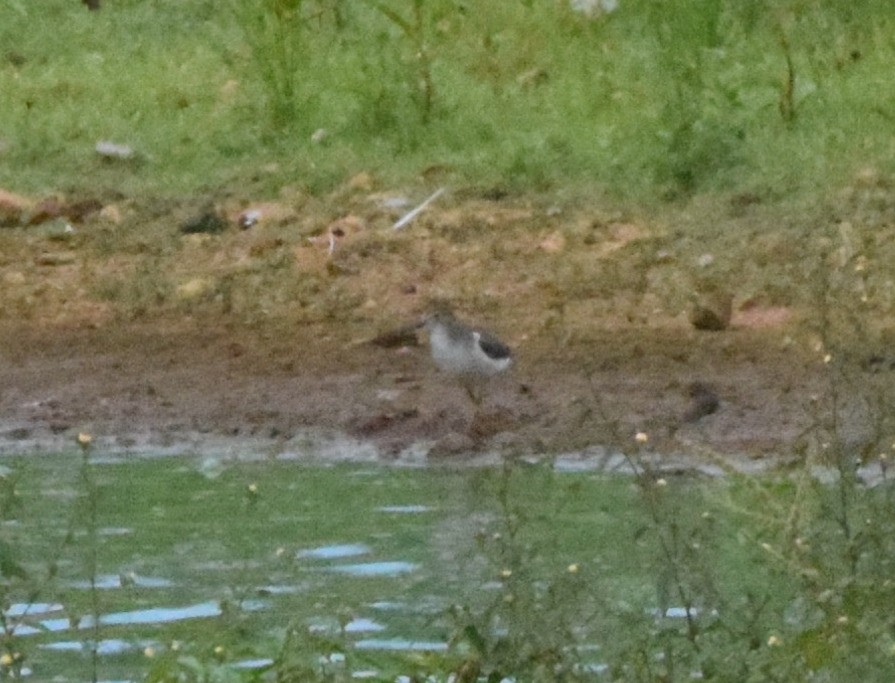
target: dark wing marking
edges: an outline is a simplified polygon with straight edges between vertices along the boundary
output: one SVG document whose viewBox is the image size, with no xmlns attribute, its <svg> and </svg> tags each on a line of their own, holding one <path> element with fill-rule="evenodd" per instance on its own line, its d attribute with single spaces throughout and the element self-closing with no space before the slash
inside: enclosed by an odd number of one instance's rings
<svg viewBox="0 0 895 683">
<path fill-rule="evenodd" d="M 510 358 L 512 354 L 510 349 L 498 339 L 486 333 L 479 332 L 480 336 L 478 342 L 481 349 L 489 358 L 496 360 L 501 360 Z"/>
</svg>

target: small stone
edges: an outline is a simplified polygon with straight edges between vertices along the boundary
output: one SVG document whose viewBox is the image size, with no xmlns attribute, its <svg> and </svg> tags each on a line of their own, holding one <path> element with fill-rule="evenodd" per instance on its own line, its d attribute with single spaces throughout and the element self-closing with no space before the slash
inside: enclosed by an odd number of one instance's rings
<svg viewBox="0 0 895 683">
<path fill-rule="evenodd" d="M 720 406 L 720 401 L 713 387 L 703 382 L 696 381 L 689 385 L 687 391 L 692 401 L 682 417 L 682 421 L 686 423 L 696 422 L 703 417 L 715 413 Z"/>
<path fill-rule="evenodd" d="M 176 298 L 183 302 L 193 301 L 209 295 L 214 289 L 215 285 L 214 281 L 208 278 L 194 278 L 177 287 L 175 291 Z"/>
<path fill-rule="evenodd" d="M 105 221 L 117 225 L 121 223 L 123 218 L 120 208 L 113 204 L 103 206 L 99 213 L 99 217 Z"/>
<path fill-rule="evenodd" d="M 699 295 L 694 303 L 690 312 L 690 321 L 695 329 L 707 331 L 717 331 L 724 330 L 729 326 L 732 314 L 732 304 L 733 298 L 729 293 L 721 291 L 714 291 Z"/>
<path fill-rule="evenodd" d="M 105 159 L 114 160 L 127 160 L 132 159 L 136 156 L 134 151 L 130 146 L 123 144 L 119 144 L 108 140 L 104 140 L 97 143 L 95 147 L 95 152 Z"/>
</svg>

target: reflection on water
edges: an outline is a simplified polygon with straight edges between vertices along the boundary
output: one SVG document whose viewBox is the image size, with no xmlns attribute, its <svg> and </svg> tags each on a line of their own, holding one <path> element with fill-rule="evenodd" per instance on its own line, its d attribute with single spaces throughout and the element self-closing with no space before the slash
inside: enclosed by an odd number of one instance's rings
<svg viewBox="0 0 895 683">
<path fill-rule="evenodd" d="M 329 569 L 334 572 L 345 574 L 357 577 L 383 577 L 396 576 L 414 571 L 418 566 L 413 563 L 402 561 L 388 561 L 386 562 L 376 562 L 340 565 L 335 565 Z"/>
<path fill-rule="evenodd" d="M 357 641 L 354 645 L 355 648 L 361 650 L 382 650 L 416 652 L 442 652 L 447 651 L 448 647 L 447 643 L 431 641 L 416 641 L 403 638 L 393 638 L 391 639 L 365 639 Z"/>
<path fill-rule="evenodd" d="M 222 608 L 216 600 L 183 607 L 161 607 L 105 614 L 99 617 L 99 624 L 107 626 L 122 625 L 157 625 L 192 619 L 216 617 L 222 615 Z M 15 625 L 14 634 L 22 636 L 50 632 L 66 631 L 74 627 L 69 618 L 58 619 L 45 619 L 38 622 L 40 629 L 23 623 Z M 268 604 L 258 600 L 245 600 L 238 605 L 241 609 L 247 611 L 263 610 Z M 78 620 L 76 627 L 80 629 L 94 628 L 95 622 L 94 617 L 88 615 Z"/>
<path fill-rule="evenodd" d="M 258 658 L 256 659 L 252 659 L 242 660 L 232 663 L 231 667 L 235 669 L 257 669 L 269 666 L 274 663 L 274 659 L 264 658 Z"/>
<path fill-rule="evenodd" d="M 309 630 L 313 633 L 325 633 L 334 634 L 341 631 L 347 634 L 373 632 L 380 632 L 386 630 L 386 626 L 370 619 L 364 618 L 355 618 L 341 625 L 333 620 L 317 621 L 310 623 Z"/>
<path fill-rule="evenodd" d="M 320 647 L 326 666 L 359 667 L 347 673 L 353 678 L 398 678 L 377 669 L 383 662 L 405 662 L 400 653 L 445 653 L 454 631 L 447 609 L 455 603 L 480 608 L 499 599 L 505 585 L 482 555 L 481 542 L 495 537 L 492 527 L 499 518 L 492 497 L 477 488 L 475 473 L 388 470 L 365 467 L 305 468 L 294 462 L 204 461 L 204 468 L 165 460 L 110 459 L 93 470 L 101 482 L 96 533 L 97 570 L 92 580 L 87 572 L 85 530 L 79 529 L 79 545 L 61 565 L 54 592 L 40 593 L 41 602 L 25 602 L 31 593 L 14 594 L 5 614 L 12 637 L 27 637 L 28 661 L 39 679 L 87 680 L 90 651 L 101 655 L 101 678 L 140 680 L 151 665 L 143 651 L 172 654 L 184 647 L 184 655 L 245 671 L 272 666 L 285 630 L 292 628 L 306 647 Z M 79 477 L 67 459 L 46 457 L 44 474 L 30 485 L 36 501 L 49 489 L 65 492 L 64 500 L 78 500 Z M 40 542 L 54 522 L 63 535 L 72 522 L 56 496 L 42 509 L 34 502 L 36 523 L 20 532 Z M 580 543 L 589 553 L 605 552 L 593 537 Z M 531 510 L 541 503 L 542 489 L 523 498 Z M 365 651 L 364 658 L 337 661 L 338 652 Z M 577 555 L 555 560 L 562 573 L 572 561 L 588 561 Z M 596 497 L 581 508 L 589 515 L 602 498 Z M 36 565 L 48 547 L 35 550 Z"/>
<path fill-rule="evenodd" d="M 353 544 L 341 544 L 331 545 L 308 549 L 298 551 L 295 556 L 299 559 L 318 559 L 322 560 L 333 559 L 338 559 L 368 554 L 371 552 L 369 546 L 361 543 Z"/>
<path fill-rule="evenodd" d="M 115 589 L 123 587 L 130 586 L 141 588 L 165 588 L 173 586 L 172 582 L 166 579 L 155 577 L 139 576 L 132 573 L 122 575 L 118 574 L 104 574 L 96 576 L 94 584 L 97 589 Z M 70 585 L 74 588 L 88 589 L 92 587 L 90 581 L 84 580 L 72 581 Z"/>
<path fill-rule="evenodd" d="M 123 653 L 137 649 L 144 649 L 148 647 L 158 646 L 158 644 L 150 641 L 132 642 L 120 639 L 108 639 L 99 641 L 96 645 L 97 654 L 104 655 L 114 655 Z M 92 643 L 79 641 L 57 641 L 39 646 L 42 649 L 56 651 L 79 652 L 92 650 Z"/>
<path fill-rule="evenodd" d="M 6 617 L 20 617 L 30 615 L 47 614 L 45 613 L 60 611 L 64 609 L 63 605 L 58 603 L 14 603 L 7 608 L 4 612 Z"/>
<path fill-rule="evenodd" d="M 416 514 L 430 511 L 432 508 L 426 505 L 391 505 L 389 506 L 383 506 L 376 509 L 380 512 L 399 514 Z"/>
</svg>

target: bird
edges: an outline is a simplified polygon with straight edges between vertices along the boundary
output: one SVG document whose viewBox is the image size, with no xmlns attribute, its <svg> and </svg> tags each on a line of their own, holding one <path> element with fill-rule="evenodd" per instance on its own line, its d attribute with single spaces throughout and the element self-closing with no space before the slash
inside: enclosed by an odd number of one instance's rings
<svg viewBox="0 0 895 683">
<path fill-rule="evenodd" d="M 475 389 L 482 381 L 509 370 L 513 363 L 513 357 L 511 349 L 494 335 L 480 328 L 468 325 L 457 319 L 449 309 L 439 308 L 422 319 L 420 326 L 428 331 L 431 356 L 436 366 L 442 371 L 456 376 L 474 404 L 479 407 L 482 399 Z"/>
</svg>

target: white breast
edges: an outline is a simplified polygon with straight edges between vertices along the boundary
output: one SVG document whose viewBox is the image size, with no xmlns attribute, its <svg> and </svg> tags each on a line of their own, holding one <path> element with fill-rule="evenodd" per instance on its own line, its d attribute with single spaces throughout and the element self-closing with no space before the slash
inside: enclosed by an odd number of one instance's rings
<svg viewBox="0 0 895 683">
<path fill-rule="evenodd" d="M 452 337 L 443 326 L 437 325 L 430 329 L 430 343 L 433 360 L 441 370 L 457 374 L 490 376 L 506 370 L 511 364 L 511 358 L 493 359 L 483 352 L 479 345 L 480 334 L 474 331 L 471 336 L 462 338 Z"/>
</svg>

